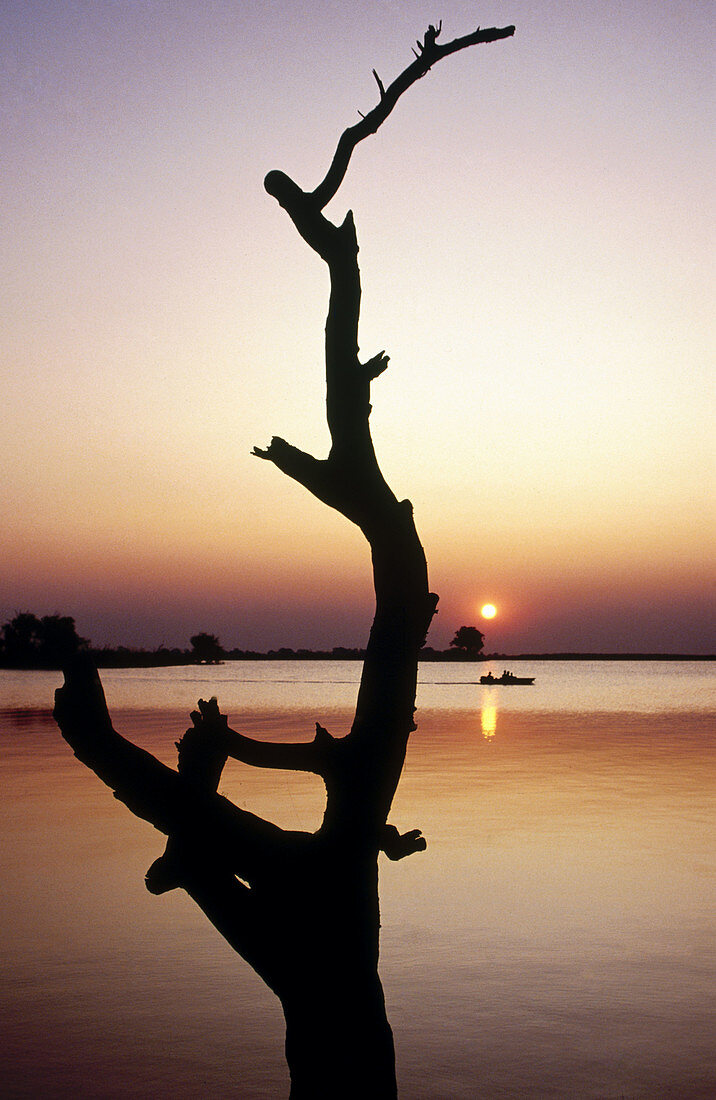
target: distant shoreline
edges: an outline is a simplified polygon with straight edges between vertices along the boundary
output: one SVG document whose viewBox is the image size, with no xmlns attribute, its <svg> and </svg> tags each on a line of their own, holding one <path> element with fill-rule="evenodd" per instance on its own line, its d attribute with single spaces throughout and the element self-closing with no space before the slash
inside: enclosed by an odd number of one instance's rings
<svg viewBox="0 0 716 1100">
<path fill-rule="evenodd" d="M 237 650 L 227 651 L 221 660 L 214 662 L 197 662 L 188 651 L 162 649 L 154 651 L 134 650 L 123 647 L 112 649 L 91 649 L 87 651 L 99 669 L 180 667 L 195 665 L 207 666 L 244 661 L 364 661 L 365 650 L 337 647 L 330 651 L 281 649 L 264 652 Z M 420 661 L 425 663 L 480 664 L 493 660 L 503 662 L 528 661 L 572 661 L 711 662 L 716 660 L 716 654 L 632 653 L 590 653 L 568 652 L 542 653 L 498 653 L 482 654 L 475 658 L 469 658 L 452 650 L 437 650 L 427 647 L 420 653 Z M 7 664 L 0 662 L 0 668 L 21 671 L 52 671 L 51 666 Z"/>
</svg>

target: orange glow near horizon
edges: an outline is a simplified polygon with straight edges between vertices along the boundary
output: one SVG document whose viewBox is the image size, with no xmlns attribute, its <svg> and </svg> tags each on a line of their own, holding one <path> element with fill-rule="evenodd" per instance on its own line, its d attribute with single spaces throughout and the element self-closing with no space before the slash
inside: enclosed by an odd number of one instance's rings
<svg viewBox="0 0 716 1100">
<path fill-rule="evenodd" d="M 13 273 L 4 299 L 0 527 L 0 622 L 19 609 L 70 614 L 94 641 L 184 643 L 187 629 L 219 632 L 227 646 L 362 645 L 373 604 L 369 552 L 360 532 L 252 454 L 275 434 L 321 458 L 327 453 L 323 346 L 329 278 L 261 184 L 268 168 L 284 168 L 303 186 L 314 186 L 356 106 L 374 102 L 373 66 L 388 80 L 406 64 L 424 19 L 413 5 L 379 4 L 343 5 L 335 19 L 309 3 L 298 10 L 263 4 L 246 36 L 237 6 L 96 5 L 79 24 L 59 5 L 12 5 L 0 49 L 8 92 L 3 111 L 6 268 Z M 709 418 L 710 301 L 707 274 L 711 177 L 703 153 L 703 92 L 711 66 L 710 47 L 674 7 L 655 23 L 644 4 L 626 6 L 617 38 L 596 0 L 563 7 L 557 27 L 534 6 L 514 0 L 515 39 L 437 65 L 430 82 L 411 89 L 382 129 L 358 149 L 329 216 L 340 221 L 353 208 L 361 247 L 361 360 L 386 347 L 391 365 L 373 386 L 371 428 L 381 469 L 398 498 L 410 498 L 439 606 L 428 643 L 444 649 L 459 626 L 480 619 L 476 591 L 498 607 L 485 644 L 490 651 L 634 648 L 707 652 L 712 648 L 712 436 Z M 473 25 L 472 5 L 455 3 L 446 36 Z M 488 3 L 482 23 L 504 21 L 497 5 Z M 319 41 L 304 34 L 313 20 L 323 28 Z M 308 54 L 298 67 L 295 42 Z"/>
</svg>

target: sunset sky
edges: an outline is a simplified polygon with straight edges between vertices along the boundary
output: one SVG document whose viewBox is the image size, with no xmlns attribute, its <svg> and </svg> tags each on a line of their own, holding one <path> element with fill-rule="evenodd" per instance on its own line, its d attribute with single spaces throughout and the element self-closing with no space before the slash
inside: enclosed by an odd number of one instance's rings
<svg viewBox="0 0 716 1100">
<path fill-rule="evenodd" d="M 328 282 L 326 271 L 261 184 L 268 169 L 281 168 L 309 191 L 322 179 L 341 131 L 377 102 L 373 66 L 387 85 L 412 59 L 411 43 L 441 17 L 445 41 L 481 26 L 516 24 L 515 38 L 448 57 L 407 93 L 377 135 L 360 145 L 329 216 L 356 213 L 363 290 L 361 356 L 387 349 L 391 368 L 373 385 L 373 432 L 381 467 L 398 496 L 412 499 L 440 609 L 428 641 L 442 648 L 463 623 L 482 624 L 490 651 L 712 651 L 714 520 L 712 286 L 714 9 L 711 2 L 486 2 L 349 0 L 4 0 L 0 16 L 2 295 L 0 618 L 21 610 L 69 613 L 94 644 L 184 645 L 198 629 L 217 633 L 227 647 L 363 645 L 373 612 L 369 553 L 358 531 L 250 451 L 276 434 L 321 456 L 326 452 L 322 349 Z M 488 623 L 479 614 L 488 601 L 498 610 Z"/>
</svg>

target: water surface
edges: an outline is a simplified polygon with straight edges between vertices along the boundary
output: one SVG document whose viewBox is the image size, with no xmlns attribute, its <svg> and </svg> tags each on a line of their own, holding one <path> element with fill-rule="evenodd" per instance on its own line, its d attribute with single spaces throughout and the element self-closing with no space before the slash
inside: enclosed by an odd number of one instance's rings
<svg viewBox="0 0 716 1100">
<path fill-rule="evenodd" d="M 382 974 L 395 1037 L 401 1095 L 412 1100 L 537 1097 L 712 1097 L 715 1093 L 713 943 L 714 675 L 709 664 L 532 662 L 528 669 L 513 662 L 514 671 L 537 676 L 532 688 L 481 688 L 474 683 L 486 665 L 422 665 L 418 720 L 391 819 L 401 829 L 421 827 L 429 849 L 395 865 L 381 858 Z M 130 814 L 71 754 L 48 715 L 57 674 L 1 672 L 0 677 L 1 868 L 4 891 L 0 1007 L 3 1024 L 0 1093 L 13 1097 L 240 1097 L 254 1100 L 288 1095 L 280 1007 L 271 993 L 180 892 L 154 898 L 143 889 L 143 873 L 164 847 L 162 837 Z M 216 694 L 235 728 L 267 738 L 309 738 L 318 719 L 338 734 L 349 728 L 360 664 L 350 662 L 239 662 L 210 669 L 115 670 L 102 675 L 118 729 L 170 763 L 196 697 Z M 231 763 L 221 789 L 237 802 L 290 828 L 316 828 L 324 803 L 317 778 L 252 769 Z"/>
</svg>

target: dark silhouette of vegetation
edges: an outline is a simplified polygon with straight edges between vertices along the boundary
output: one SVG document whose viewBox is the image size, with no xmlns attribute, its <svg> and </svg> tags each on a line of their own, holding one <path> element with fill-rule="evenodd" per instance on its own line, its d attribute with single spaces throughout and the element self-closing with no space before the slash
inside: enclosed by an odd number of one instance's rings
<svg viewBox="0 0 716 1100">
<path fill-rule="evenodd" d="M 29 612 L 19 612 L 0 629 L 0 663 L 5 667 L 24 669 L 61 669 L 78 651 L 88 648 L 88 640 L 77 635 L 74 618 L 57 614 L 39 617 Z"/>
<path fill-rule="evenodd" d="M 226 655 L 224 650 L 216 635 L 203 632 L 190 637 L 191 653 L 192 659 L 197 663 L 202 663 L 213 664 L 222 661 Z"/>
<path fill-rule="evenodd" d="M 467 660 L 477 660 L 481 654 L 484 644 L 484 634 L 473 626 L 461 626 L 457 631 L 449 645 L 454 648 L 460 656 Z"/>
<path fill-rule="evenodd" d="M 179 748 L 176 772 L 120 736 L 113 728 L 96 668 L 81 654 L 66 669 L 65 686 L 57 691 L 55 713 L 63 735 L 79 759 L 97 774 L 133 812 L 167 835 L 166 851 L 147 872 L 147 888 L 154 893 L 182 887 L 281 1000 L 286 1022 L 286 1050 L 293 1100 L 389 1098 L 397 1094 L 393 1041 L 378 971 L 379 939 L 378 854 L 397 860 L 426 848 L 419 829 L 401 832 L 387 821 L 414 721 L 418 659 L 438 600 L 428 587 L 427 567 L 409 501 L 396 499 L 380 471 L 370 433 L 371 384 L 389 365 L 383 350 L 362 362 L 358 355 L 358 325 L 361 295 L 356 231 L 351 211 L 338 226 L 322 213 L 340 186 L 356 144 L 381 126 L 403 93 L 443 57 L 469 46 L 510 36 L 515 28 L 484 30 L 438 45 L 439 27 L 429 26 L 411 63 L 387 89 L 376 74 L 380 102 L 342 135 L 325 179 L 309 193 L 280 171 L 269 172 L 264 186 L 286 211 L 300 235 L 329 268 L 330 293 L 325 342 L 327 419 L 332 444 L 326 458 L 315 458 L 277 437 L 253 454 L 269 462 L 358 527 L 370 546 L 376 604 L 352 726 L 346 736 L 333 736 L 317 721 L 314 740 L 289 744 L 259 742 L 230 729 L 215 700 L 201 701 Z M 327 798 L 323 822 L 315 833 L 284 830 L 237 807 L 216 792 L 228 756 L 257 767 L 313 772 L 324 781 Z"/>
<path fill-rule="evenodd" d="M 123 646 L 94 648 L 88 640 L 77 635 L 73 619 L 68 616 L 53 615 L 40 618 L 29 612 L 20 612 L 0 628 L 0 667 L 24 669 L 61 669 L 72 654 L 80 650 L 89 654 L 97 668 L 169 667 L 198 663 L 212 664 L 226 660 L 342 660 L 363 661 L 367 651 L 363 648 L 336 646 L 329 650 L 294 649 L 284 646 L 266 651 L 235 649 L 225 650 L 216 635 L 204 632 L 191 636 L 189 649 L 160 647 L 155 650 Z M 453 649 L 439 650 L 425 646 L 420 651 L 420 661 L 453 661 L 461 658 L 461 654 Z"/>
</svg>

